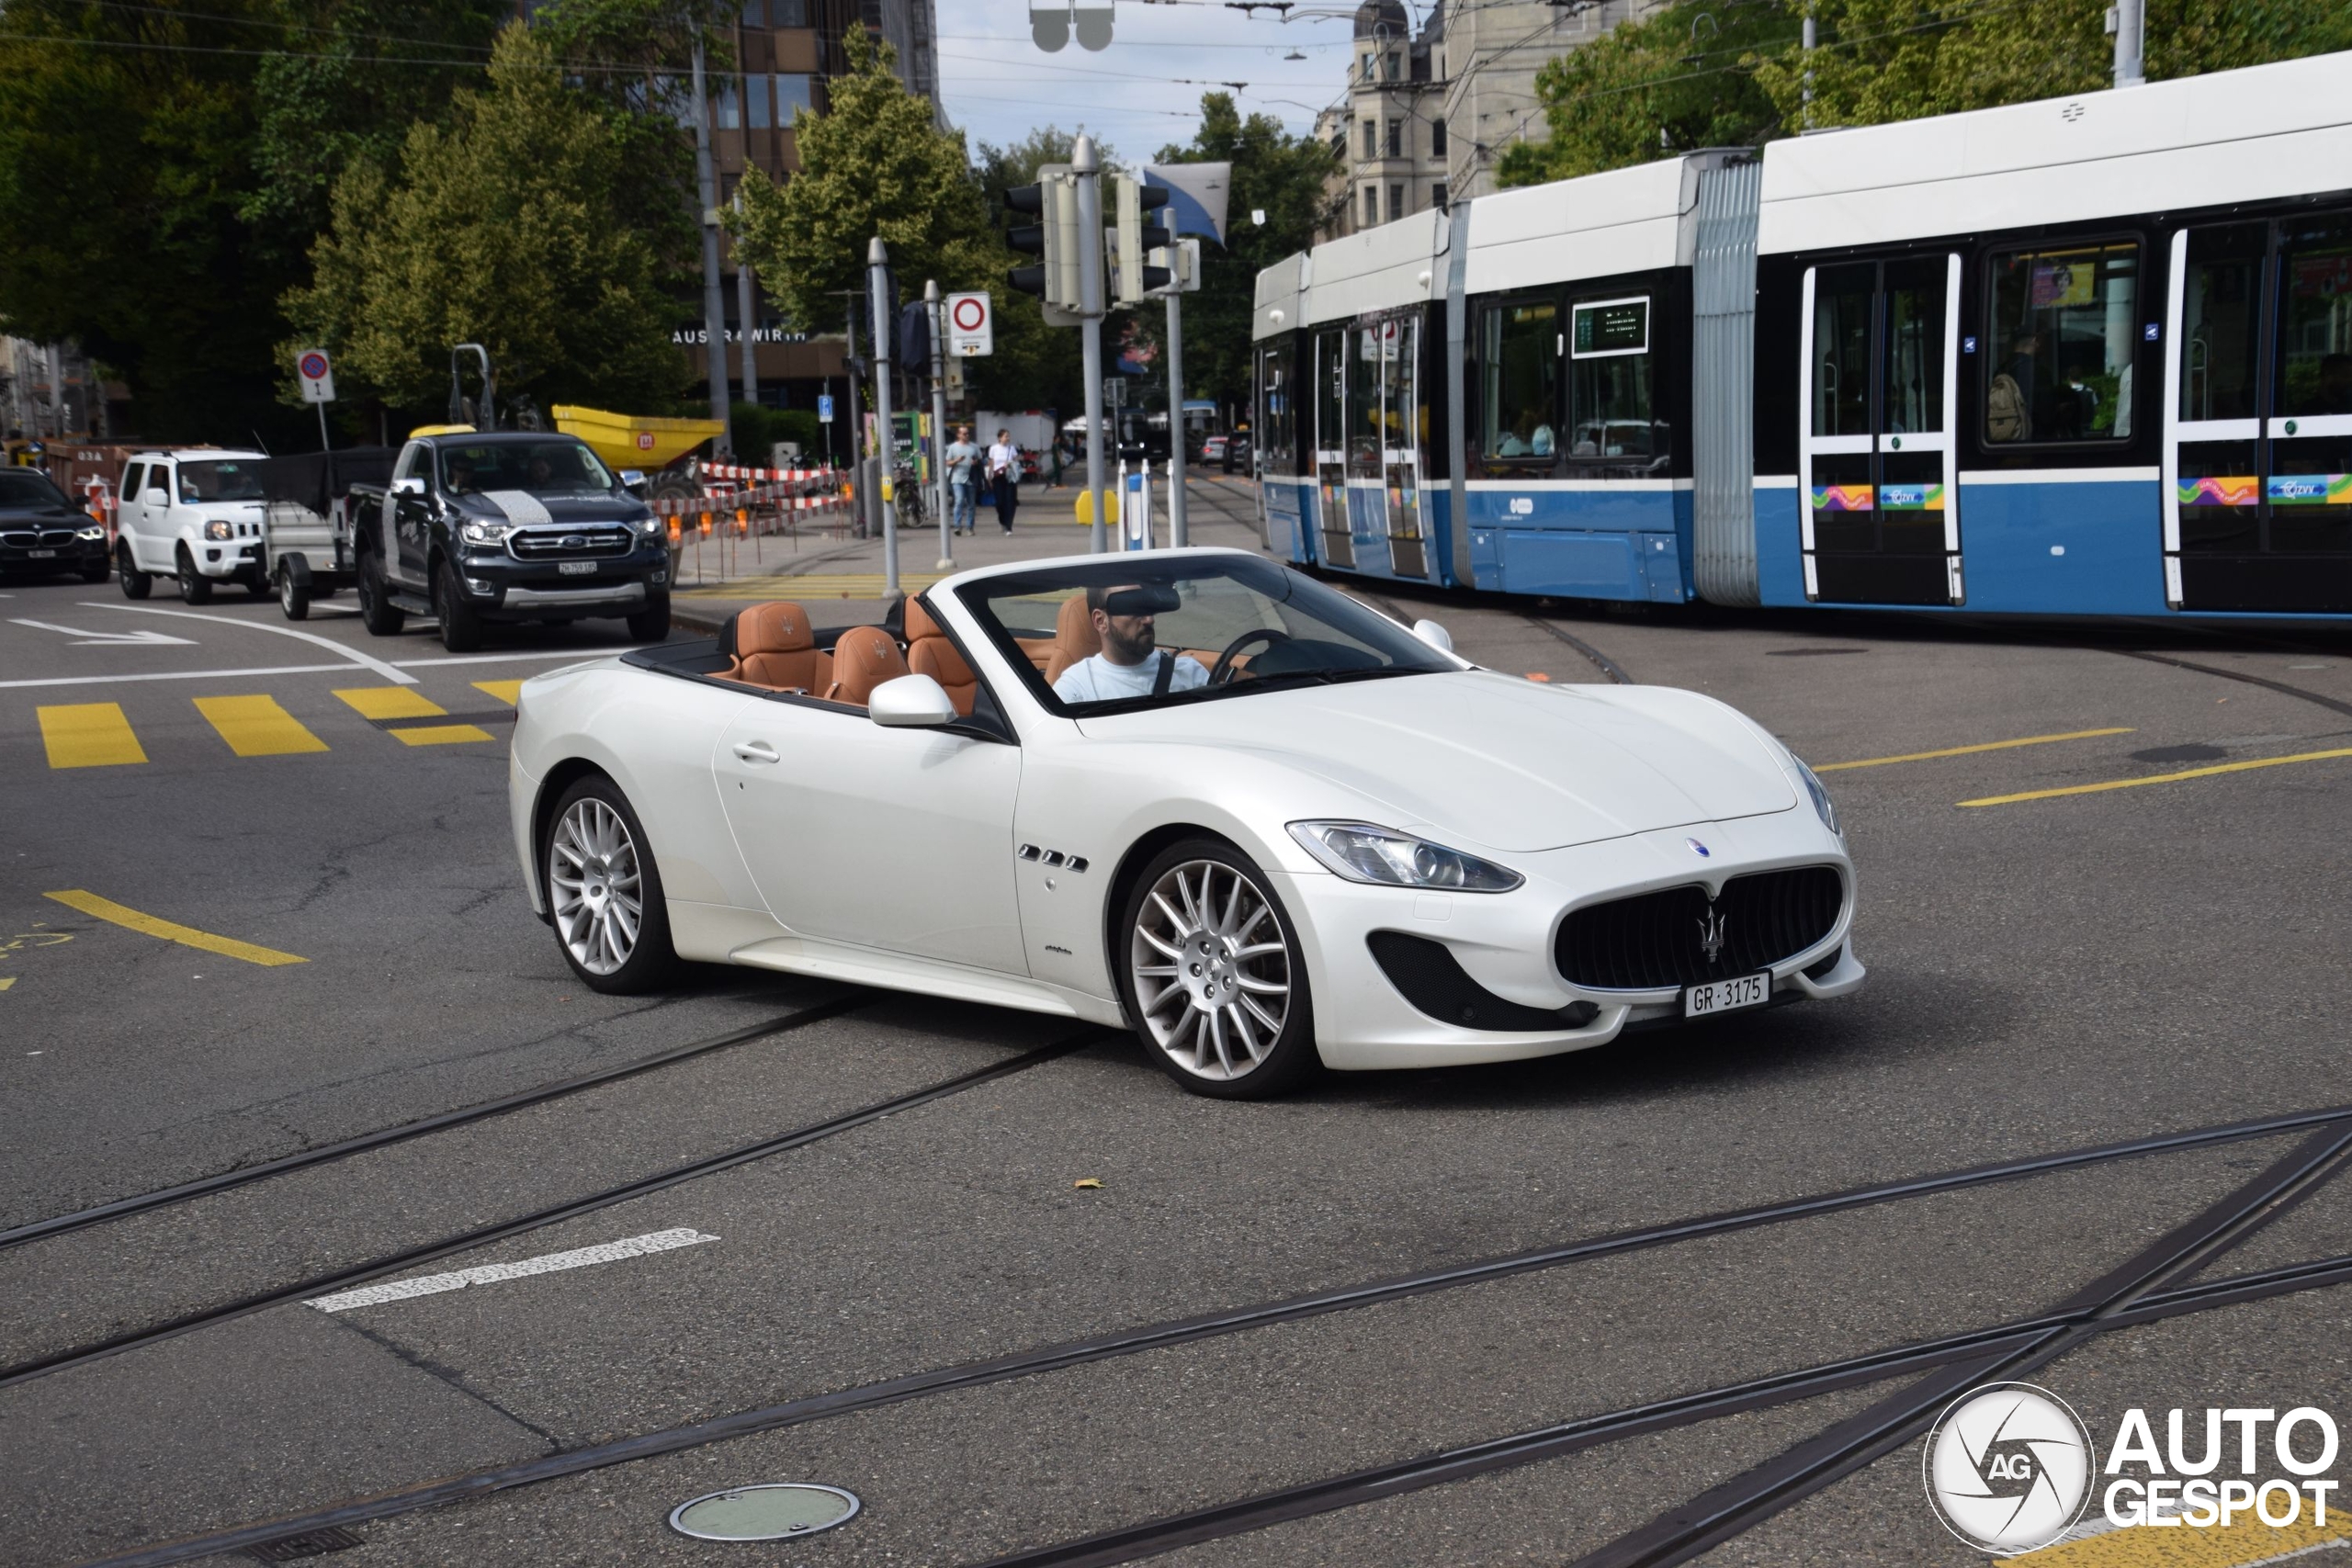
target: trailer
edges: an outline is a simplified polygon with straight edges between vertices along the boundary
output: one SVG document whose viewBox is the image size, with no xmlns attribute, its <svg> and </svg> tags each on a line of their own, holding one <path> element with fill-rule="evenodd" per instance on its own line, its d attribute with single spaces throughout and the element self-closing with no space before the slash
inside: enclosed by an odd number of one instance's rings
<svg viewBox="0 0 2352 1568">
<path fill-rule="evenodd" d="M 387 486 L 399 449 L 380 446 L 350 448 L 267 459 L 255 465 L 266 499 L 263 556 L 265 571 L 288 620 L 306 619 L 311 601 L 355 585 L 355 509 L 368 498 L 353 496 L 354 485 Z"/>
</svg>

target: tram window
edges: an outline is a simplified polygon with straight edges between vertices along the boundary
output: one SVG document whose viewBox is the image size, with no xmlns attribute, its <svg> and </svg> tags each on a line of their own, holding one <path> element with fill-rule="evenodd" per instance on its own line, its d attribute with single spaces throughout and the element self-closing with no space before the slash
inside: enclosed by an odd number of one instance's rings
<svg viewBox="0 0 2352 1568">
<path fill-rule="evenodd" d="M 2189 231 L 2182 289 L 2180 420 L 2193 422 L 2256 417 L 2256 367 L 2260 330 L 2261 273 L 2267 249 L 2267 224 L 2242 224 Z"/>
<path fill-rule="evenodd" d="M 1891 434 L 1936 433 L 1945 429 L 1942 410 L 1947 262 L 1941 257 L 1922 261 L 1886 264 L 1883 286 L 1886 310 L 1882 430 Z"/>
<path fill-rule="evenodd" d="M 1555 447 L 1558 393 L 1559 333 L 1557 304 L 1549 299 L 1502 304 L 1486 311 L 1482 359 L 1482 451 L 1488 458 L 1513 459 L 1550 458 Z"/>
<path fill-rule="evenodd" d="M 2140 333 L 2138 303 L 2139 246 L 2132 242 L 2055 250 L 2005 253 L 1992 257 L 1991 354 L 1988 358 L 1984 412 L 1986 439 L 1996 444 L 2072 442 L 2128 438 L 2132 433 L 2132 365 Z"/>
<path fill-rule="evenodd" d="M 1316 354 L 1316 381 L 1317 412 L 1316 445 L 1319 460 L 1335 460 L 1342 448 L 1343 412 L 1342 396 L 1346 379 L 1345 347 L 1347 334 L 1343 332 L 1327 332 L 1317 335 Z"/>
<path fill-rule="evenodd" d="M 2290 417 L 2352 413 L 2352 220 L 2338 216 L 2290 227 L 2282 236 L 2278 326 L 2278 393 L 2276 412 Z"/>
<path fill-rule="evenodd" d="M 1652 344 L 1650 341 L 1651 301 L 1645 297 L 1576 302 L 1571 306 L 1570 428 L 1569 456 L 1576 459 L 1642 463 L 1646 466 L 1668 454 L 1667 428 L 1653 422 Z"/>
<path fill-rule="evenodd" d="M 1816 276 L 1814 310 L 1812 363 L 1812 433 L 1817 436 L 1870 434 L 1870 364 L 1871 316 L 1876 280 L 1874 265 L 1865 264 L 1822 268 Z"/>
</svg>

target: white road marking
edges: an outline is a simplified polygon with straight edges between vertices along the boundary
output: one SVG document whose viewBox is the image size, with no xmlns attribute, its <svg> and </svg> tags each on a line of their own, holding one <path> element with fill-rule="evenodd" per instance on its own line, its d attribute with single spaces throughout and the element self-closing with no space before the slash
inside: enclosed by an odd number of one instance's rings
<svg viewBox="0 0 2352 1568">
<path fill-rule="evenodd" d="M 355 1289 L 309 1300 L 306 1303 L 324 1312 L 334 1313 L 414 1297 L 464 1289 L 469 1286 L 606 1263 L 722 1239 L 690 1228 L 677 1228 L 503 1264 L 495 1264 Z"/>
<path fill-rule="evenodd" d="M 379 660 L 322 636 L 292 627 L 194 612 L 116 604 L 82 602 L 79 607 L 100 608 L 194 619 L 295 637 L 344 656 L 356 665 L 371 670 L 397 684 L 417 684 L 417 679 Z"/>
<path fill-rule="evenodd" d="M 346 663 L 298 666 L 259 667 L 221 670 L 164 671 L 114 675 L 30 679 L 0 682 L 0 689 L 85 685 L 191 679 L 233 679 L 250 676 L 315 672 L 349 673 L 354 667 Z"/>
<path fill-rule="evenodd" d="M 611 657 L 628 649 L 588 648 L 444 657 L 396 661 L 403 669 L 537 660 L 567 660 L 586 662 Z"/>
<path fill-rule="evenodd" d="M 195 646 L 194 640 L 142 629 L 125 633 L 95 632 L 22 618 L 12 618 L 12 624 L 59 633 L 80 639 L 74 646 L 153 646 L 170 645 Z"/>
</svg>

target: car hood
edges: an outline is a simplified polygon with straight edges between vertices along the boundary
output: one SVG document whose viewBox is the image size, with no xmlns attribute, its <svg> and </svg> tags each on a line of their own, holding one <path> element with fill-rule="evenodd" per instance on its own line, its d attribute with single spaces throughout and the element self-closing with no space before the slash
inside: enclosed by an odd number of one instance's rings
<svg viewBox="0 0 2352 1568">
<path fill-rule="evenodd" d="M 571 495 L 560 494 L 538 495 L 520 491 L 498 491 L 470 493 L 458 499 L 459 509 L 469 516 L 520 525 L 615 523 L 635 523 L 650 514 L 643 502 L 630 496 Z"/>
<path fill-rule="evenodd" d="M 90 520 L 85 514 L 71 509 L 47 506 L 13 506 L 0 503 L 0 526 L 14 525 L 38 525 L 52 527 L 71 523 L 77 526 L 90 525 Z"/>
<path fill-rule="evenodd" d="M 1402 677 L 1217 699 L 1165 709 L 1080 720 L 1088 736 L 1249 750 L 1385 805 L 1385 824 L 1485 848 L 1521 852 L 1560 848 L 1662 829 L 1782 811 L 1796 805 L 1795 788 L 1770 746 L 1750 724 L 1711 697 L 1669 688 L 1544 685 L 1482 671 Z M 1301 802 L 1295 816 L 1325 809 Z"/>
</svg>

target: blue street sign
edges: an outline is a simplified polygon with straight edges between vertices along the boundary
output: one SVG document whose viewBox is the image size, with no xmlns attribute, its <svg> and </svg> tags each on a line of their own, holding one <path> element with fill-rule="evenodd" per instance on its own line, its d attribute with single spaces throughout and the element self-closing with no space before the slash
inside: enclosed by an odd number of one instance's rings
<svg viewBox="0 0 2352 1568">
<path fill-rule="evenodd" d="M 829 394 L 820 394 L 818 400 L 818 417 L 821 423 L 831 423 L 834 417 L 834 399 Z"/>
</svg>

